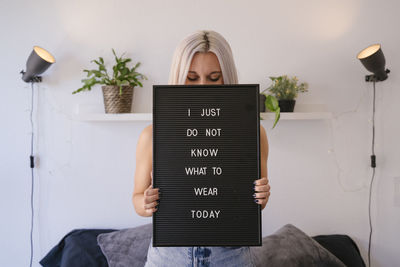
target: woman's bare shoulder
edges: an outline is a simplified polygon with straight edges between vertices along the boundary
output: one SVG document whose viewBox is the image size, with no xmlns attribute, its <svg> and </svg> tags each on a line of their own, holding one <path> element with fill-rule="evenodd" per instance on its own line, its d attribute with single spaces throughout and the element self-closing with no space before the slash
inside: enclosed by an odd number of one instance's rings
<svg viewBox="0 0 400 267">
<path fill-rule="evenodd" d="M 265 143 L 264 142 L 268 144 L 268 140 L 265 128 L 261 125 L 260 126 L 260 135 L 261 143 Z"/>
<path fill-rule="evenodd" d="M 260 129 L 261 133 L 266 135 L 266 131 L 264 127 L 260 124 Z"/>
<path fill-rule="evenodd" d="M 146 134 L 151 134 L 152 136 L 152 124 L 151 124 L 147 126 L 146 126 L 143 131 L 144 132 L 148 133 Z"/>
<path fill-rule="evenodd" d="M 147 126 L 142 130 L 142 131 L 140 135 L 140 138 L 138 139 L 151 140 L 152 140 L 152 132 L 153 134 L 152 124 L 151 124 Z"/>
<path fill-rule="evenodd" d="M 140 144 L 144 144 L 146 146 L 153 142 L 153 125 L 151 124 L 145 127 L 140 134 L 139 137 L 138 143 Z"/>
</svg>

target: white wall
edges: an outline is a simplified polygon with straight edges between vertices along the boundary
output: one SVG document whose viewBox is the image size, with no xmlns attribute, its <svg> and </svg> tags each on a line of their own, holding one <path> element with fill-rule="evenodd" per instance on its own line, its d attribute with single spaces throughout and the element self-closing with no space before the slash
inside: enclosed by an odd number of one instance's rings
<svg viewBox="0 0 400 267">
<path fill-rule="evenodd" d="M 284 74 L 295 75 L 310 84 L 310 92 L 297 98 L 299 104 L 325 104 L 335 117 L 331 120 L 301 121 L 282 121 L 271 131 L 272 121 L 264 121 L 270 145 L 269 176 L 271 187 L 271 199 L 263 213 L 263 237 L 287 223 L 292 223 L 310 235 L 339 233 L 351 236 L 359 246 L 366 261 L 369 231 L 368 216 L 368 191 L 372 170 L 369 166 L 371 143 L 372 85 L 363 81 L 366 71 L 355 55 L 369 44 L 381 42 L 391 72 L 388 80 L 377 84 L 376 143 L 377 166 L 373 194 L 373 232 L 372 259 L 374 266 L 394 266 L 400 264 L 399 241 L 400 207 L 395 205 L 394 177 L 400 177 L 399 108 L 399 37 L 398 32 L 400 3 L 396 0 L 384 1 L 341 0 L 335 1 L 209 1 L 172 0 L 168 1 L 18 1 L 2 0 L 0 4 L 1 60 L 0 69 L 2 85 L 1 96 L 0 204 L 2 216 L 0 222 L 0 262 L 6 266 L 26 266 L 29 262 L 30 196 L 30 176 L 29 159 L 31 134 L 29 116 L 31 93 L 30 86 L 21 80 L 20 73 L 34 44 L 42 46 L 54 54 L 57 62 L 44 74 L 44 82 L 35 86 L 35 153 L 38 163 L 35 173 L 35 203 L 34 260 L 36 264 L 70 230 L 78 228 L 119 228 L 132 227 L 151 222 L 151 218 L 143 218 L 136 214 L 130 200 L 133 187 L 136 141 L 146 122 L 90 123 L 71 120 L 77 103 L 96 104 L 100 109 L 103 105 L 100 87 L 74 96 L 70 93 L 80 87 L 84 68 L 92 67 L 90 60 L 102 56 L 108 61 L 112 60 L 111 47 L 119 53 L 126 52 L 133 60 L 143 62 L 139 70 L 149 77 L 142 88 L 135 89 L 134 112 L 152 112 L 152 84 L 166 84 L 173 51 L 180 39 L 197 29 L 212 29 L 221 33 L 231 45 L 242 83 L 259 83 L 263 89 L 269 85 L 268 76 Z"/>
</svg>

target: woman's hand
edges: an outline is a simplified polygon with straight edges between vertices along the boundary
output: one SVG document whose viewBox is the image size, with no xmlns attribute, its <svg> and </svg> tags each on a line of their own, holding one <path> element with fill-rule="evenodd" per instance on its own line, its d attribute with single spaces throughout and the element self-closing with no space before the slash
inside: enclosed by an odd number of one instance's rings
<svg viewBox="0 0 400 267">
<path fill-rule="evenodd" d="M 257 192 L 253 194 L 255 202 L 261 205 L 262 209 L 264 209 L 268 201 L 270 194 L 270 189 L 269 180 L 266 178 L 268 177 L 263 177 L 259 179 L 254 181 L 254 190 Z"/>
<path fill-rule="evenodd" d="M 152 170 L 151 172 L 151 183 L 148 188 L 144 191 L 144 208 L 146 213 L 150 215 L 152 215 L 157 209 L 157 207 L 155 207 L 159 204 L 157 200 L 159 199 L 159 188 L 153 188 L 153 182 Z"/>
</svg>

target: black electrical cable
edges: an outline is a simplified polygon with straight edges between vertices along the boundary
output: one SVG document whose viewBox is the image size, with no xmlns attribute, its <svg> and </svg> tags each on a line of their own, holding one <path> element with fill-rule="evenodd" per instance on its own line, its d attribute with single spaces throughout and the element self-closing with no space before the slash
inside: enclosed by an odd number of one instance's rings
<svg viewBox="0 0 400 267">
<path fill-rule="evenodd" d="M 30 240 L 30 266 L 32 266 L 33 256 L 33 231 L 34 211 L 33 199 L 34 187 L 34 161 L 33 150 L 34 130 L 33 121 L 32 117 L 33 109 L 34 89 L 33 82 L 31 82 L 31 87 L 32 91 L 31 96 L 31 109 L 30 113 L 31 131 L 31 153 L 30 158 L 31 178 L 31 200 L 30 198 L 31 204 L 31 219 Z"/>
<path fill-rule="evenodd" d="M 368 266 L 370 267 L 370 256 L 371 244 L 372 232 L 371 211 L 371 194 L 372 190 L 373 182 L 375 175 L 376 159 L 374 151 L 375 141 L 375 80 L 373 80 L 373 105 L 372 126 L 372 146 L 371 165 L 372 169 L 373 167 L 373 172 L 370 184 L 369 191 L 369 221 L 370 231 L 369 235 L 368 252 Z"/>
</svg>

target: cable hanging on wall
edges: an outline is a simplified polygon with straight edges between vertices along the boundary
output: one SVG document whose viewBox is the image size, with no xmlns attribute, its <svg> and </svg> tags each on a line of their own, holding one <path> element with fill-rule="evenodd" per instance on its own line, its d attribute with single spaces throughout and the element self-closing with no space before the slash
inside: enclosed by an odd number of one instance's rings
<svg viewBox="0 0 400 267">
<path fill-rule="evenodd" d="M 344 171 L 340 166 L 339 162 L 337 158 L 336 149 L 332 148 L 328 150 L 328 153 L 332 153 L 334 158 L 334 162 L 338 171 L 336 179 L 337 179 L 339 185 L 343 191 L 344 192 L 351 192 L 349 193 L 357 192 L 362 190 L 367 187 L 364 185 L 354 189 L 349 189 L 344 186 L 342 179 L 342 173 L 344 173 Z M 333 115 L 333 119 L 329 121 L 329 126 L 332 146 L 335 147 L 335 139 L 333 121 L 335 120 L 339 121 L 339 117 L 352 113 L 357 113 L 359 109 L 360 105 L 367 94 L 366 90 L 362 95 L 358 101 L 356 106 L 354 109 L 342 112 L 335 115 Z"/>
<path fill-rule="evenodd" d="M 372 188 L 375 175 L 376 160 L 375 153 L 375 101 L 375 81 L 373 81 L 373 105 L 372 126 L 372 144 L 371 153 L 372 151 L 371 160 L 371 166 L 373 169 L 372 175 L 369 188 L 369 201 L 368 205 L 369 223 L 370 231 L 369 235 L 368 250 L 368 264 L 370 267 L 370 252 L 371 248 L 372 230 L 371 208 L 371 206 Z"/>
</svg>

